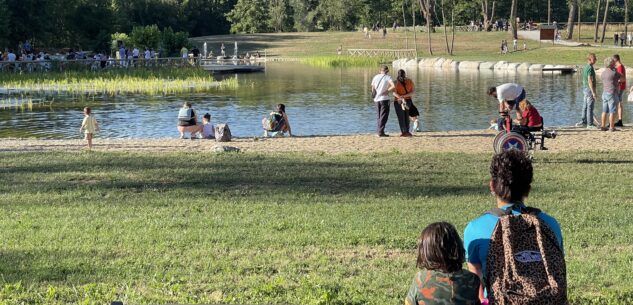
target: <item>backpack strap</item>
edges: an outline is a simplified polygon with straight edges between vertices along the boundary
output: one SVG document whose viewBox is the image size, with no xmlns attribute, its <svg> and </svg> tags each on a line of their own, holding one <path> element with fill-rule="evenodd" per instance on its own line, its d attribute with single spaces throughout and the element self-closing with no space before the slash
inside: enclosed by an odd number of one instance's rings
<svg viewBox="0 0 633 305">
<path fill-rule="evenodd" d="M 528 214 L 536 216 L 537 215 L 542 212 L 541 211 L 541 210 L 537 208 L 529 207 L 524 206 L 522 203 L 513 203 L 511 206 L 504 210 L 505 209 L 498 208 L 494 208 L 490 210 L 485 212 L 484 215 L 489 214 L 497 217 L 508 216 L 512 215 L 512 211 L 514 210 L 518 210 L 521 214 Z"/>
</svg>

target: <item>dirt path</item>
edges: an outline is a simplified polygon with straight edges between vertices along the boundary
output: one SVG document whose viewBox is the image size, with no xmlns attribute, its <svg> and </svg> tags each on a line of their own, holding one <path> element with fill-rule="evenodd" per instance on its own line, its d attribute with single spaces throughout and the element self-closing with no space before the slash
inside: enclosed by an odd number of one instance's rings
<svg viewBox="0 0 633 305">
<path fill-rule="evenodd" d="M 397 151 L 404 152 L 446 152 L 479 153 L 492 152 L 492 142 L 496 132 L 489 130 L 478 130 L 476 131 L 430 132 L 419 133 L 411 138 L 401 138 L 394 135 L 387 138 L 379 138 L 373 135 L 325 136 L 262 139 L 250 138 L 235 139 L 233 142 L 220 144 L 237 147 L 246 153 L 261 152 L 267 153 L 276 152 L 316 152 L 329 154 L 387 152 Z M 546 145 L 550 150 L 536 153 L 546 153 L 585 150 L 600 151 L 633 151 L 633 128 L 626 127 L 619 131 L 613 132 L 604 132 L 597 130 L 587 130 L 583 128 L 570 128 L 559 130 L 559 136 L 554 140 L 546 139 Z M 209 152 L 219 143 L 207 140 L 151 139 L 100 139 L 96 138 L 94 151 L 152 152 Z M 0 152 L 59 151 L 80 151 L 84 146 L 84 142 L 75 140 L 3 139 L 0 145 Z"/>
</svg>

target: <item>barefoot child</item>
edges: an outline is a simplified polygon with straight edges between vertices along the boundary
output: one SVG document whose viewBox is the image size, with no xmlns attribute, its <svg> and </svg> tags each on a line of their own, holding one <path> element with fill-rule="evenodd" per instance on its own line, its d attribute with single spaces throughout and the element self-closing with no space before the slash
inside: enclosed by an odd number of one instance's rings
<svg viewBox="0 0 633 305">
<path fill-rule="evenodd" d="M 422 232 L 418 242 L 418 248 L 417 267 L 421 270 L 415 275 L 405 300 L 405 305 L 425 304 L 430 305 L 450 304 L 463 305 L 480 305 L 479 290 L 480 281 L 478 276 L 462 268 L 465 258 L 465 252 L 462 241 L 454 226 L 446 222 L 439 222 L 428 225 Z"/>
<path fill-rule="evenodd" d="M 85 107 L 84 109 L 84 113 L 85 117 L 84 118 L 81 126 L 79 130 L 82 133 L 82 129 L 85 134 L 85 138 L 87 141 L 88 145 L 88 149 L 92 149 L 92 142 L 93 136 L 95 132 L 100 130 L 99 126 L 96 120 L 91 115 L 91 108 L 89 107 Z"/>
</svg>

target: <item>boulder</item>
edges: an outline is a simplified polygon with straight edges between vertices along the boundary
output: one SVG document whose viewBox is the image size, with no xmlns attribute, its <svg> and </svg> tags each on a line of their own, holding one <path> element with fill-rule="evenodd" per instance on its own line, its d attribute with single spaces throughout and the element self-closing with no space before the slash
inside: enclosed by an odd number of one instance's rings
<svg viewBox="0 0 633 305">
<path fill-rule="evenodd" d="M 459 61 L 452 61 L 450 64 L 450 69 L 457 71 L 459 69 L 460 63 Z"/>
<path fill-rule="evenodd" d="M 494 65 L 494 69 L 497 70 L 506 70 L 508 63 L 509 62 L 503 61 L 499 61 Z"/>
<path fill-rule="evenodd" d="M 515 72 L 517 71 L 520 64 L 516 63 L 508 63 L 506 66 L 506 71 Z"/>
<path fill-rule="evenodd" d="M 440 58 L 436 61 L 435 62 L 433 66 L 435 68 L 442 68 L 443 63 L 447 60 L 444 58 Z"/>
<path fill-rule="evenodd" d="M 479 70 L 491 70 L 495 68 L 496 62 L 482 62 L 479 66 Z"/>
<path fill-rule="evenodd" d="M 464 61 L 459 63 L 459 70 L 479 70 L 480 62 L 476 61 Z"/>
<path fill-rule="evenodd" d="M 528 72 L 531 65 L 528 63 L 524 63 L 520 64 L 517 68 L 517 71 L 522 72 Z"/>
<path fill-rule="evenodd" d="M 408 69 L 416 69 L 418 66 L 418 61 L 414 59 L 410 59 L 412 60 L 408 60 L 403 66 L 403 68 Z"/>
<path fill-rule="evenodd" d="M 544 66 L 540 64 L 532 64 L 531 66 L 530 64 L 529 72 L 538 72 L 538 73 L 542 72 L 542 70 Z"/>
<path fill-rule="evenodd" d="M 420 64 L 420 66 L 425 67 L 433 67 L 435 63 L 439 58 L 435 57 L 431 58 L 425 58 Z"/>
</svg>

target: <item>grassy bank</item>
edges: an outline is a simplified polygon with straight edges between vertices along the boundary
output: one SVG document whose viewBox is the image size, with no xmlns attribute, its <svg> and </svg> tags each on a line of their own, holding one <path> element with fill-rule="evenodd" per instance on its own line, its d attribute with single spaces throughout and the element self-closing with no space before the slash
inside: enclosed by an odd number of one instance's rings
<svg viewBox="0 0 633 305">
<path fill-rule="evenodd" d="M 193 92 L 209 92 L 225 90 L 234 90 L 238 88 L 238 83 L 236 79 L 229 79 L 217 82 L 209 72 L 198 68 L 175 69 L 161 68 L 160 69 L 116 70 L 93 72 L 60 72 L 16 74 L 0 73 L 0 88 L 15 90 L 35 95 L 45 95 L 62 94 L 74 96 L 110 95 L 125 94 L 166 95 Z"/>
<path fill-rule="evenodd" d="M 417 44 L 419 57 L 440 56 L 463 60 L 525 62 L 547 64 L 584 64 L 587 52 L 595 52 L 600 59 L 617 52 L 621 54 L 623 59 L 633 57 L 633 49 L 606 49 L 594 47 L 569 47 L 542 42 L 519 39 L 519 48 L 522 49 L 524 41 L 527 46 L 527 51 L 519 51 L 506 54 L 500 54 L 500 44 L 502 39 L 509 40 L 511 50 L 512 46 L 512 39 L 509 33 L 503 32 L 457 32 L 455 38 L 455 50 L 452 56 L 447 53 L 445 40 L 442 31 L 431 35 L 432 56 L 429 52 L 427 34 L 422 32 L 417 33 L 417 43 L 413 44 L 413 33 L 400 31 L 394 32 L 389 31 L 385 39 L 375 33 L 373 39 L 365 39 L 363 33 L 359 32 L 282 33 L 276 34 L 228 35 L 211 36 L 195 38 L 194 41 L 200 44 L 207 42 L 209 49 L 219 49 L 220 44 L 238 42 L 240 52 L 250 52 L 266 50 L 267 56 L 280 57 L 318 58 L 324 56 L 337 57 L 336 49 L 341 45 L 345 54 L 350 49 L 414 49 Z M 339 61 L 348 61 L 353 65 L 355 60 L 346 55 L 342 55 Z"/>
<path fill-rule="evenodd" d="M 490 155 L 438 154 L 387 154 L 345 155 L 172 154 L 156 153 L 137 154 L 93 153 L 0 153 L 0 231 L 2 235 L 0 251 L 0 303 L 103 304 L 118 298 L 126 303 L 343 304 L 401 304 L 415 270 L 414 250 L 417 236 L 426 223 L 441 220 L 451 221 L 462 231 L 466 223 L 493 205 L 486 185 Z M 542 156 L 535 164 L 535 181 L 529 203 L 542 208 L 559 219 L 564 231 L 570 292 L 574 304 L 625 304 L 633 301 L 633 280 L 629 275 L 633 257 L 633 216 L 629 182 L 633 176 L 633 158 L 625 154 L 580 153 Z"/>
</svg>

